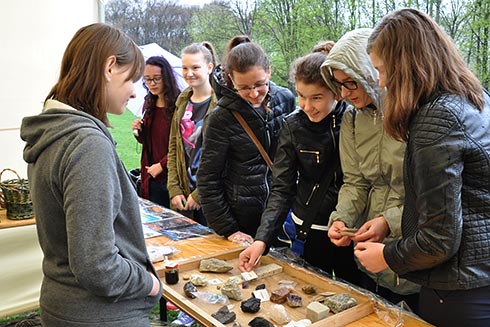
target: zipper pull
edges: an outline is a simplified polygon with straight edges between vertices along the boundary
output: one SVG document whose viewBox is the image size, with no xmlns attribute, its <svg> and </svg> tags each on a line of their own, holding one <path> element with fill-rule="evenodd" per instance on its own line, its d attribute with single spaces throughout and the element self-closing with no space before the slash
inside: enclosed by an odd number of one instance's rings
<svg viewBox="0 0 490 327">
<path fill-rule="evenodd" d="M 305 204 L 308 205 L 309 205 L 310 200 L 312 199 L 313 195 L 318 187 L 319 187 L 319 183 L 316 183 L 313 188 Z"/>
<path fill-rule="evenodd" d="M 333 127 L 335 130 L 336 126 L 336 119 L 335 115 L 332 116 L 333 123 Z"/>
</svg>

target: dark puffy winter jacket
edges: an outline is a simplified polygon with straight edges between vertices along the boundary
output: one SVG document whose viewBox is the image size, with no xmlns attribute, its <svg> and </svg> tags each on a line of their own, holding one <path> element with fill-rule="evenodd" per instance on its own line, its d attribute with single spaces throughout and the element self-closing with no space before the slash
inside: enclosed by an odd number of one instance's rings
<svg viewBox="0 0 490 327">
<path fill-rule="evenodd" d="M 267 112 L 253 107 L 234 91 L 219 83 L 213 85 L 221 89 L 215 93 L 221 95 L 216 108 L 208 115 L 204 135 L 201 161 L 197 176 L 199 195 L 203 212 L 209 225 L 217 234 L 227 237 L 238 231 L 254 236 L 258 227 L 270 191 L 271 173 L 266 163 L 255 145 L 240 124 L 233 115 L 232 111 L 238 111 L 247 122 L 273 161 L 273 159 L 279 133 L 284 116 L 295 109 L 295 98 L 291 91 L 270 82 L 268 107 L 271 111 Z"/>
</svg>

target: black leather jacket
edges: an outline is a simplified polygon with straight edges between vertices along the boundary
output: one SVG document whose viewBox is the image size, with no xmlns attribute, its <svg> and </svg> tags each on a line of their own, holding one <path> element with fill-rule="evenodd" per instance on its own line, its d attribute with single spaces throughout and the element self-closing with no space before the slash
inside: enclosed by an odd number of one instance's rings
<svg viewBox="0 0 490 327">
<path fill-rule="evenodd" d="M 420 108 L 411 121 L 404 170 L 406 196 L 402 222 L 403 239 L 385 245 L 384 255 L 388 264 L 393 270 L 409 280 L 430 288 L 442 290 L 455 290 L 476 288 L 490 285 L 490 98 L 486 93 L 484 110 L 480 111 L 467 101 L 458 96 L 450 95 L 442 95 Z"/>
<path fill-rule="evenodd" d="M 294 96 L 288 89 L 278 86 L 271 82 L 270 86 L 268 107 L 272 110 L 267 113 L 258 109 L 254 108 L 234 91 L 221 84 L 219 92 L 221 96 L 216 107 L 207 118 L 201 160 L 197 176 L 200 203 L 209 226 L 218 234 L 226 237 L 238 231 L 254 236 L 260 223 L 260 219 L 270 192 L 271 174 L 269 169 L 256 146 L 230 111 L 237 111 L 243 116 L 273 161 L 277 140 L 284 116 L 294 110 L 295 104 Z"/>
<path fill-rule="evenodd" d="M 272 189 L 260 226 L 255 239 L 263 241 L 270 247 L 279 232 L 288 212 L 292 208 L 295 215 L 302 220 L 314 214 L 315 208 L 319 208 L 316 213 L 312 223 L 316 225 L 327 226 L 330 214 L 334 210 L 337 203 L 338 192 L 342 183 L 342 173 L 340 168 L 338 143 L 341 120 L 347 105 L 341 101 L 337 105 L 333 112 L 319 123 L 311 122 L 303 111 L 298 109 L 286 118 L 281 131 L 277 150 L 274 162 Z M 315 195 L 318 191 L 317 184 L 325 184 L 320 181 L 330 179 L 327 192 L 320 205 L 315 202 L 319 199 Z M 333 178 L 328 175 L 333 174 Z"/>
</svg>

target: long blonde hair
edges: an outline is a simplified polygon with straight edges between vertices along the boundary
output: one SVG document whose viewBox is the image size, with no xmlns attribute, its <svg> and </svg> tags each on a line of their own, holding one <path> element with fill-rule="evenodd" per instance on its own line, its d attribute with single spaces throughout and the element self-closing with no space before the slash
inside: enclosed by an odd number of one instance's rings
<svg viewBox="0 0 490 327">
<path fill-rule="evenodd" d="M 417 9 L 405 8 L 394 11 L 383 18 L 377 25 L 368 40 L 367 51 L 376 54 L 384 64 L 387 92 L 383 100 L 383 106 L 385 117 L 385 127 L 388 133 L 398 140 L 407 140 L 410 119 L 419 107 L 429 102 L 440 94 L 446 93 L 459 95 L 472 103 L 479 108 L 483 108 L 483 89 L 479 81 L 466 64 L 453 41 L 431 17 Z"/>
</svg>

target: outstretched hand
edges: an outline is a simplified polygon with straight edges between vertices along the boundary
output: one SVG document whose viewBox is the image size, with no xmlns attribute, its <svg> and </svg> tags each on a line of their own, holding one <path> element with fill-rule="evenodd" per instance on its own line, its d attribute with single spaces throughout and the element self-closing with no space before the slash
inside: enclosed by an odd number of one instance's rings
<svg viewBox="0 0 490 327">
<path fill-rule="evenodd" d="M 266 248 L 266 244 L 262 241 L 255 241 L 248 247 L 241 252 L 239 256 L 238 263 L 238 269 L 242 272 L 248 272 L 252 270 L 255 266 L 259 264 L 262 255 Z"/>
</svg>

